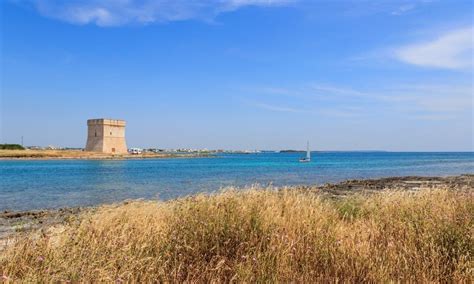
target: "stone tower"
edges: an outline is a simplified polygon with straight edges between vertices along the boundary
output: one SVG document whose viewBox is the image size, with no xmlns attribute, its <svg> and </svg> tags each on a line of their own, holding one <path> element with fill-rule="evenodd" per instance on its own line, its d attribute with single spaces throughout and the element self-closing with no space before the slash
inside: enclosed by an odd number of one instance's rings
<svg viewBox="0 0 474 284">
<path fill-rule="evenodd" d="M 91 119 L 87 121 L 88 129 L 88 136 L 85 151 L 91 151 L 107 153 L 126 154 L 127 152 L 127 148 L 125 138 L 125 127 L 126 123 L 124 120 L 106 119 Z"/>
</svg>

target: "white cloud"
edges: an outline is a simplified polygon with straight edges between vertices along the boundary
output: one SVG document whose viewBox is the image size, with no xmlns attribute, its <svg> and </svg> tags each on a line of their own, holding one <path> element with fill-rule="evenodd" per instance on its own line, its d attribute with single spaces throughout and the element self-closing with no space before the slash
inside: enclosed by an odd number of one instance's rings
<svg viewBox="0 0 474 284">
<path fill-rule="evenodd" d="M 70 0 L 66 1 L 62 0 L 15 0 L 21 3 L 31 3 L 42 15 L 53 18 L 76 24 L 86 24 L 93 23 L 99 26 L 116 26 L 131 23 L 135 23 L 144 24 L 156 22 L 164 22 L 194 19 L 211 19 L 220 13 L 233 11 L 246 6 L 256 6 L 269 7 L 289 4 L 297 0 Z"/>
<path fill-rule="evenodd" d="M 419 43 L 411 44 L 397 48 L 394 52 L 394 56 L 399 60 L 406 63 L 426 67 L 430 67 L 446 69 L 464 69 L 472 66 L 473 54 L 473 38 L 474 28 L 472 27 L 465 28 L 456 30 L 446 33 L 435 39 L 428 41 Z"/>
</svg>

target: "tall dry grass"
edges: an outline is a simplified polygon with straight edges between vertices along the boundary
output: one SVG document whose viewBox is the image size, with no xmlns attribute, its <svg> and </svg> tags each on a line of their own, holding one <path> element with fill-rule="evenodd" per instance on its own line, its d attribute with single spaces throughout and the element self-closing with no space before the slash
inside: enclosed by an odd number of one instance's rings
<svg viewBox="0 0 474 284">
<path fill-rule="evenodd" d="M 81 281 L 81 282 L 116 281 L 148 282 L 153 281 L 179 282 L 240 281 L 257 282 L 278 281 L 286 282 L 343 281 L 351 282 L 368 281 L 473 281 L 473 226 L 474 208 L 472 191 L 424 190 L 415 193 L 392 191 L 367 196 L 357 195 L 340 200 L 323 199 L 317 194 L 306 191 L 290 190 L 277 191 L 268 188 L 262 190 L 252 189 L 244 191 L 231 190 L 211 196 L 202 195 L 168 202 L 135 202 L 118 206 L 103 206 L 93 213 L 81 216 L 79 223 L 73 222 L 55 236 L 32 237 L 18 241 L 5 252 L 0 263 L 0 270 L 6 279 L 32 282 Z"/>
</svg>

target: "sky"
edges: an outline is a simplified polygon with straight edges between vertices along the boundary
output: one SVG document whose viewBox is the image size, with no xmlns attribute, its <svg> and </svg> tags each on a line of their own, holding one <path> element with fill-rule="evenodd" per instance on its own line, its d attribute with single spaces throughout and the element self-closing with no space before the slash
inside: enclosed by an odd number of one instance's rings
<svg viewBox="0 0 474 284">
<path fill-rule="evenodd" d="M 25 145 L 84 147 L 87 133 L 86 120 L 92 118 L 114 118 L 127 120 L 127 143 L 130 147 L 237 149 L 304 149 L 309 139 L 312 150 L 462 151 L 473 151 L 473 34 L 473 3 L 461 0 L 359 1 L 277 0 L 1 0 L 0 143 L 21 143 L 22 135 Z"/>
</svg>

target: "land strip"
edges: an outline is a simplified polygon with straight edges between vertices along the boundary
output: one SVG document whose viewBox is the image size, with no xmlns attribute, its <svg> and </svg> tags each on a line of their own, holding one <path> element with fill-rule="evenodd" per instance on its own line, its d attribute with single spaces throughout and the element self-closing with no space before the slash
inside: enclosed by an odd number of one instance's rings
<svg viewBox="0 0 474 284">
<path fill-rule="evenodd" d="M 180 158 L 203 157 L 208 157 L 213 156 L 207 153 L 157 153 L 147 152 L 139 154 L 110 154 L 77 150 L 0 150 L 0 160 L 15 160 L 19 159 L 28 160 L 59 160 L 68 159 L 72 160 L 76 159 L 81 160 L 81 159 L 88 160 L 112 160 L 135 159 L 147 159 L 170 158 Z"/>
</svg>

